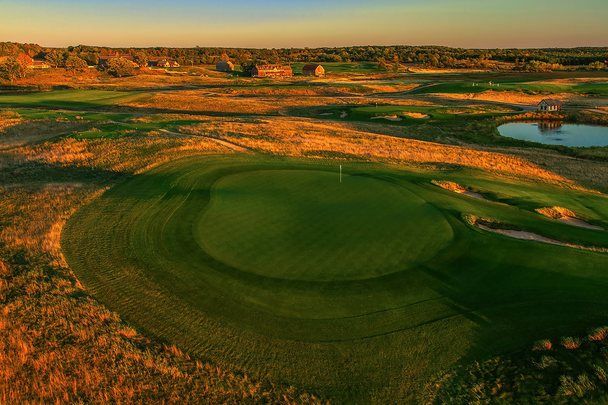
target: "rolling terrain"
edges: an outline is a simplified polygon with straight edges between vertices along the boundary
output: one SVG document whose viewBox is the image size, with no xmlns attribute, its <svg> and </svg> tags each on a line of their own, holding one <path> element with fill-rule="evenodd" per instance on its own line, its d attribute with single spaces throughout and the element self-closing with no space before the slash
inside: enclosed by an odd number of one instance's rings
<svg viewBox="0 0 608 405">
<path fill-rule="evenodd" d="M 598 247 L 608 247 L 608 233 L 555 222 L 534 212 L 534 208 L 566 204 L 606 227 L 608 220 L 606 197 L 526 182 L 505 182 L 472 172 L 418 172 L 352 163 L 340 183 L 336 165 L 326 162 L 210 157 L 178 160 L 119 184 L 73 216 L 64 232 L 63 244 L 69 264 L 97 297 L 142 329 L 160 338 L 175 342 L 190 352 L 288 384 L 308 388 L 322 396 L 340 401 L 384 401 L 404 394 L 410 399 L 431 375 L 457 362 L 458 357 L 481 358 L 509 351 L 548 335 L 583 331 L 590 325 L 601 323 L 608 304 L 604 292 L 608 279 L 604 273 L 606 254 L 518 240 L 473 228 L 462 219 L 463 213 L 492 218 L 547 236 Z M 500 201 L 482 200 L 444 190 L 430 183 L 440 175 L 441 180 L 456 180 L 498 197 Z"/>
<path fill-rule="evenodd" d="M 41 73 L 50 92 L 24 85 L 0 95 L 0 293 L 5 309 L 0 315 L 0 334 L 8 349 L 0 357 L 4 379 L 13 387 L 0 392 L 6 401 L 141 402 L 180 398 L 187 402 L 351 403 L 356 402 L 468 402 L 496 397 L 510 402 L 530 398 L 567 402 L 592 399 L 607 393 L 601 370 L 608 369 L 605 341 L 608 228 L 608 148 L 575 148 L 535 144 L 499 136 L 496 127 L 505 122 L 548 119 L 605 125 L 605 72 L 520 73 L 476 72 L 382 74 L 374 63 L 328 65 L 329 76 L 317 79 L 256 80 L 225 75 L 200 66 L 200 76 L 147 74 L 124 78 L 61 75 L 57 72 Z M 561 115 L 548 117 L 534 112 L 538 99 L 558 97 L 567 105 Z"/>
</svg>

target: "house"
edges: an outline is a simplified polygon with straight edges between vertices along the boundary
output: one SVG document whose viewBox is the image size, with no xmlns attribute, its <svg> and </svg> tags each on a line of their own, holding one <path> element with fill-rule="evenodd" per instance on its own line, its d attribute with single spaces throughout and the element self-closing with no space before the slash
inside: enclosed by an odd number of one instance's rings
<svg viewBox="0 0 608 405">
<path fill-rule="evenodd" d="M 34 59 L 25 53 L 21 53 L 14 58 L 22 67 L 29 69 L 49 69 L 51 66 L 44 60 L 38 60 Z M 0 63 L 6 62 L 8 60 L 14 57 L 8 56 L 0 57 Z"/>
<path fill-rule="evenodd" d="M 543 99 L 538 105 L 538 111 L 547 112 L 554 112 L 561 111 L 563 105 L 561 101 L 560 100 L 552 99 Z"/>
<path fill-rule="evenodd" d="M 251 72 L 251 76 L 259 78 L 270 77 L 289 77 L 293 76 L 293 71 L 291 66 L 285 65 L 255 65 Z"/>
<path fill-rule="evenodd" d="M 150 61 L 149 64 L 150 66 L 162 68 L 171 68 L 180 67 L 179 63 L 173 60 L 167 59 L 159 59 L 155 61 Z"/>
<path fill-rule="evenodd" d="M 234 71 L 235 64 L 230 61 L 226 61 L 222 60 L 223 61 L 219 61 L 216 65 L 216 70 L 221 72 L 225 72 L 229 73 Z"/>
<path fill-rule="evenodd" d="M 32 64 L 31 64 L 27 67 L 30 69 L 49 69 L 51 66 L 44 60 L 39 60 L 33 59 Z"/>
<path fill-rule="evenodd" d="M 137 68 L 140 66 L 133 60 L 133 56 L 129 54 L 122 54 L 110 52 L 111 53 L 105 53 L 100 56 L 98 60 L 98 66 L 103 69 L 108 68 L 110 60 L 114 59 L 118 59 L 118 58 L 126 60 L 130 62 L 133 68 Z"/>
<path fill-rule="evenodd" d="M 303 67 L 302 72 L 304 76 L 310 76 L 321 77 L 325 75 L 325 70 L 323 66 L 319 64 L 308 64 Z"/>
</svg>

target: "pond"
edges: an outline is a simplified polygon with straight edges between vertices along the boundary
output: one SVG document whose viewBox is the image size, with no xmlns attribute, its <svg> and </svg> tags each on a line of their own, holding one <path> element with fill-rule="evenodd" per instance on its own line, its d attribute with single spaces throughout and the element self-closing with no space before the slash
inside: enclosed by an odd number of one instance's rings
<svg viewBox="0 0 608 405">
<path fill-rule="evenodd" d="M 571 147 L 579 147 L 608 146 L 608 127 L 577 124 L 564 124 L 557 122 L 521 123 L 502 124 L 498 129 L 501 135 L 506 137 L 533 142 L 551 145 L 561 145 Z"/>
</svg>

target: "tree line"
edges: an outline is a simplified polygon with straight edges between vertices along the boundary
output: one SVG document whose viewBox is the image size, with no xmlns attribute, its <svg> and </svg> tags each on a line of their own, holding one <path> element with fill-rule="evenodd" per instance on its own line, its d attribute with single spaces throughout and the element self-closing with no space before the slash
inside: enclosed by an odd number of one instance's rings
<svg viewBox="0 0 608 405">
<path fill-rule="evenodd" d="M 123 55 L 143 66 L 149 61 L 163 58 L 174 60 L 183 66 L 215 64 L 225 55 L 236 64 L 243 66 L 255 64 L 307 62 L 376 62 L 387 70 L 393 70 L 398 63 L 415 64 L 438 68 L 481 68 L 485 69 L 500 68 L 502 64 L 509 64 L 514 70 L 531 71 L 548 71 L 583 66 L 589 69 L 599 70 L 605 69 L 608 62 L 608 48 L 558 48 L 536 49 L 468 49 L 437 46 L 359 46 L 326 48 L 294 48 L 272 49 L 236 48 L 212 48 L 208 47 L 180 48 L 157 47 L 153 48 L 113 48 L 81 45 L 64 48 L 47 48 L 34 44 L 23 44 L 8 42 L 0 42 L 0 56 L 15 56 L 24 53 L 34 58 L 46 60 L 52 67 L 64 67 L 70 69 L 81 68 L 85 63 L 89 66 L 96 66 L 109 55 Z"/>
</svg>

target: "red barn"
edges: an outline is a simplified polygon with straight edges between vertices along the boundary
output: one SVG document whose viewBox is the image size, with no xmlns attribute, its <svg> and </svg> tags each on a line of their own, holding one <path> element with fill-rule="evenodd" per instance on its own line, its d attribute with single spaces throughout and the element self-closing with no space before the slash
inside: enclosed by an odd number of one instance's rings
<svg viewBox="0 0 608 405">
<path fill-rule="evenodd" d="M 325 70 L 323 66 L 319 64 L 308 64 L 303 67 L 302 71 L 303 75 L 308 76 L 310 76 L 321 77 L 325 75 Z"/>
<path fill-rule="evenodd" d="M 251 76 L 259 78 L 270 77 L 289 77 L 293 76 L 293 71 L 291 66 L 285 65 L 255 65 L 251 72 Z"/>
<path fill-rule="evenodd" d="M 223 61 L 219 61 L 216 65 L 216 70 L 222 72 L 233 72 L 235 69 L 234 63 L 230 61 L 226 61 L 222 60 Z"/>
</svg>

